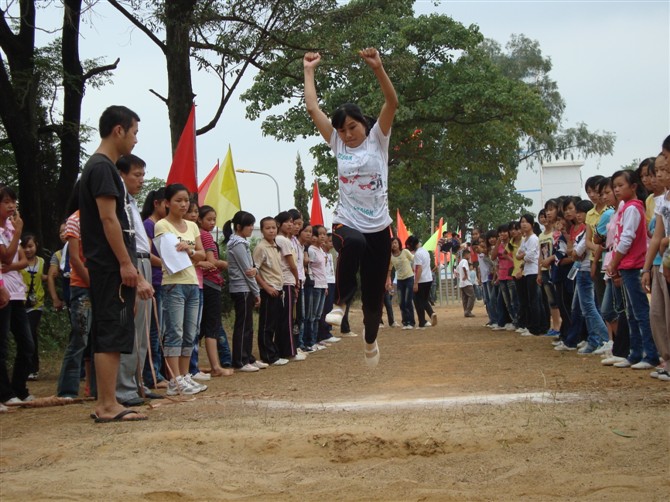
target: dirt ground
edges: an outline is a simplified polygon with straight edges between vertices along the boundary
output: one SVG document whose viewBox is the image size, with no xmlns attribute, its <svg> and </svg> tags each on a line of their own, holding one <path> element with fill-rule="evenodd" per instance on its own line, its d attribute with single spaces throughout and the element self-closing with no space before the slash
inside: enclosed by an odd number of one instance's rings
<svg viewBox="0 0 670 502">
<path fill-rule="evenodd" d="M 600 366 L 599 357 L 553 351 L 548 337 L 522 337 L 512 332 L 484 329 L 483 307 L 476 308 L 476 318 L 466 320 L 457 306 L 438 308 L 439 326 L 419 332 L 385 328 L 380 335 L 381 362 L 373 372 L 364 367 L 362 338 L 346 338 L 326 350 L 310 355 L 306 361 L 211 381 L 209 390 L 186 402 L 154 401 L 155 408 L 144 407 L 149 421 L 118 424 L 95 424 L 88 416 L 93 408 L 92 402 L 36 409 L 16 409 L 0 416 L 0 498 L 4 500 L 138 500 L 161 501 L 230 500 L 396 500 L 400 501 L 501 500 L 563 500 L 666 501 L 670 492 L 670 384 L 650 378 L 648 372 Z M 29 388 L 38 397 L 55 393 L 56 368 Z M 352 329 L 361 332 L 361 312 L 352 312 Z"/>
</svg>

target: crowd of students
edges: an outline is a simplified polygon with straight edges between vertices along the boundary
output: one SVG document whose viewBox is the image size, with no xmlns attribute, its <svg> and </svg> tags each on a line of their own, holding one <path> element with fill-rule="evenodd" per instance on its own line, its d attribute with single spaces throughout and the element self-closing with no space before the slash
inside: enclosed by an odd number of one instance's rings
<svg viewBox="0 0 670 502">
<path fill-rule="evenodd" d="M 480 284 L 488 317 L 486 326 L 494 330 L 513 330 L 523 336 L 544 335 L 552 337 L 555 351 L 575 351 L 579 356 L 601 355 L 603 365 L 651 371 L 651 377 L 668 382 L 670 377 L 670 251 L 668 244 L 670 231 L 670 136 L 663 141 L 661 154 L 643 160 L 636 170 L 619 170 L 609 177 L 593 176 L 584 183 L 588 201 L 572 195 L 547 200 L 536 222 L 532 214 L 525 214 L 517 221 L 503 224 L 483 235 L 477 230 L 473 231 L 471 242 L 462 248 L 457 273 L 465 317 L 471 317 L 475 298 L 474 286 Z"/>
</svg>

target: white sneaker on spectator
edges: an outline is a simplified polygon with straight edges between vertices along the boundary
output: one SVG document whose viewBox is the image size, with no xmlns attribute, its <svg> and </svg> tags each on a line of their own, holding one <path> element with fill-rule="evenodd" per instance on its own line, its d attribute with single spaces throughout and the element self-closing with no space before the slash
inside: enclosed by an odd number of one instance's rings
<svg viewBox="0 0 670 502">
<path fill-rule="evenodd" d="M 560 351 L 574 351 L 578 349 L 575 347 L 570 347 L 566 345 L 562 342 L 561 342 L 553 348 L 555 349 L 553 350 Z"/>
<path fill-rule="evenodd" d="M 492 328 L 492 331 L 500 331 L 505 330 L 505 328 L 504 326 L 496 325 Z"/>
<path fill-rule="evenodd" d="M 404 330 L 410 330 L 414 329 L 414 326 L 410 325 L 405 325 L 401 328 Z"/>
<path fill-rule="evenodd" d="M 328 343 L 336 343 L 340 341 L 341 339 L 341 338 L 333 336 L 330 337 L 330 338 L 323 340 L 323 342 Z"/>
<path fill-rule="evenodd" d="M 423 327 L 425 328 L 430 327 L 432 327 L 432 325 L 430 321 L 427 321 L 424 325 Z"/>
<path fill-rule="evenodd" d="M 622 362 L 626 360 L 626 358 L 616 356 L 612 356 L 601 360 L 601 364 L 608 366 L 612 366 L 616 363 Z"/>
<path fill-rule="evenodd" d="M 582 340 L 577 344 L 577 348 L 579 349 L 587 345 L 587 341 L 586 340 Z"/>
<path fill-rule="evenodd" d="M 25 398 L 23 400 L 24 403 L 29 402 L 35 401 L 35 396 L 31 394 L 32 395 L 29 395 Z"/>
<path fill-rule="evenodd" d="M 382 323 L 379 324 L 379 329 L 381 329 L 385 328 L 385 325 Z"/>
<path fill-rule="evenodd" d="M 504 329 L 508 331 L 513 331 L 517 328 L 511 323 L 507 323 L 506 325 L 505 323 Z"/>
<path fill-rule="evenodd" d="M 522 333 L 526 331 L 527 331 L 527 329 L 522 327 L 520 327 L 515 330 L 516 333 Z M 486 327 L 490 326 L 487 323 Z"/>
<path fill-rule="evenodd" d="M 250 364 L 246 364 L 237 370 L 237 371 L 244 372 L 256 372 L 260 371 L 260 368 L 254 365 Z"/>
<path fill-rule="evenodd" d="M 332 311 L 328 313 L 325 317 L 325 323 L 335 326 L 340 326 L 342 322 L 343 316 L 344 318 L 344 313 L 343 309 L 338 307 L 334 307 Z"/>
<path fill-rule="evenodd" d="M 596 355 L 601 355 L 605 354 L 611 350 L 613 346 L 613 341 L 609 341 L 605 342 L 592 353 Z"/>
<path fill-rule="evenodd" d="M 296 355 L 289 358 L 290 361 L 295 362 L 299 361 L 303 361 L 307 359 L 307 357 L 305 354 L 301 353 L 296 353 Z"/>
<path fill-rule="evenodd" d="M 5 405 L 13 405 L 22 403 L 23 401 L 17 397 L 12 397 L 12 398 L 4 402 Z"/>
<path fill-rule="evenodd" d="M 260 369 L 265 369 L 269 367 L 269 364 L 259 360 L 257 360 L 253 363 L 251 363 L 251 364 Z"/>
<path fill-rule="evenodd" d="M 531 332 L 527 329 L 524 330 L 524 331 L 520 333 L 520 336 L 533 336 Z"/>
<path fill-rule="evenodd" d="M 195 381 L 192 379 L 192 375 L 188 372 L 187 374 L 183 376 L 184 381 L 189 385 L 195 388 L 200 392 L 207 390 L 208 386 Z"/>
<path fill-rule="evenodd" d="M 629 368 L 632 366 L 631 362 L 624 358 L 623 359 L 623 360 L 619 362 L 614 363 L 613 365 L 618 368 Z"/>
<path fill-rule="evenodd" d="M 641 361 L 637 363 L 632 365 L 631 364 L 631 369 L 642 370 L 646 370 L 654 368 L 654 365 L 651 364 L 645 361 Z"/>
<path fill-rule="evenodd" d="M 396 328 L 401 327 L 401 324 L 397 323 L 399 322 L 394 322 L 391 326 L 391 327 Z"/>
<path fill-rule="evenodd" d="M 190 375 L 192 379 L 206 381 L 211 380 L 211 374 L 202 372 L 203 371 L 200 371 L 194 375 Z"/>
<path fill-rule="evenodd" d="M 280 358 L 270 365 L 275 366 L 280 366 L 288 364 L 288 359 Z"/>
<path fill-rule="evenodd" d="M 354 332 L 350 331 L 351 332 L 344 333 L 340 333 L 340 337 L 358 337 L 358 334 Z"/>
</svg>

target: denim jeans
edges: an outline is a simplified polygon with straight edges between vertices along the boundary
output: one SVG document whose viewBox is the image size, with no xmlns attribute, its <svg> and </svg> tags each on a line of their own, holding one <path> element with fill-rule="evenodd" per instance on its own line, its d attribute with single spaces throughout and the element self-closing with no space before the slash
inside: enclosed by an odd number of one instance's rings
<svg viewBox="0 0 670 502">
<path fill-rule="evenodd" d="M 581 332 L 583 323 L 585 323 L 588 335 L 587 342 L 591 347 L 596 348 L 608 341 L 608 330 L 600 314 L 596 305 L 594 287 L 593 282 L 591 278 L 590 271 L 579 271 L 575 279 L 576 290 L 573 299 L 571 317 L 572 322 L 566 343 L 568 346 L 575 346 Z"/>
<path fill-rule="evenodd" d="M 169 284 L 162 287 L 163 297 L 163 329 L 164 349 L 166 357 L 191 357 L 194 343 L 198 332 L 198 316 L 200 308 L 200 291 L 198 285 Z"/>
<path fill-rule="evenodd" d="M 493 291 L 494 287 L 492 281 L 488 281 L 482 284 L 484 296 L 484 300 L 490 324 L 495 324 L 497 320 L 496 304 L 497 300 L 494 296 Z"/>
<path fill-rule="evenodd" d="M 228 368 L 232 367 L 232 354 L 230 348 L 230 346 L 225 329 L 222 324 L 219 329 L 217 340 L 217 351 L 220 365 L 224 368 Z"/>
<path fill-rule="evenodd" d="M 395 322 L 392 303 L 393 297 L 391 293 L 387 291 L 384 296 L 383 302 L 387 313 L 388 325 L 392 326 Z"/>
<path fill-rule="evenodd" d="M 161 344 L 160 327 L 162 324 L 162 295 L 161 286 L 154 286 L 155 312 L 155 316 L 152 311 L 150 330 L 150 347 L 151 357 L 147 356 L 143 372 L 143 380 L 148 387 L 153 387 L 153 376 L 151 367 L 153 364 L 153 371 L 156 377 L 157 383 L 166 379 L 160 372 L 162 366 L 163 356 L 161 349 Z M 158 317 L 158 323 L 155 321 Z"/>
<path fill-rule="evenodd" d="M 630 349 L 628 360 L 632 363 L 644 361 L 655 366 L 659 361 L 659 356 L 652 337 L 649 315 L 649 303 L 648 298 L 642 287 L 639 269 L 619 269 L 623 282 L 623 290 L 626 302 L 626 310 L 629 327 Z"/>
<path fill-rule="evenodd" d="M 29 373 L 34 347 L 23 300 L 12 300 L 4 308 L 0 309 L 0 403 L 15 397 L 25 399 L 29 394 L 26 384 Z M 7 344 L 10 330 L 13 333 L 16 345 L 16 355 L 14 363 L 12 378 L 10 382 L 7 370 L 7 364 L 8 348 Z"/>
<path fill-rule="evenodd" d="M 192 351 L 190 355 L 189 368 L 189 373 L 196 375 L 199 371 L 199 343 L 201 336 L 200 330 L 204 301 L 204 290 L 199 288 L 199 294 L 198 298 L 199 300 L 197 316 L 197 322 Z"/>
<path fill-rule="evenodd" d="M 622 291 L 621 287 L 615 286 L 613 280 L 607 280 L 606 283 L 603 299 L 601 306 L 601 315 L 606 322 L 611 323 L 617 320 L 619 316 L 624 310 Z"/>
<path fill-rule="evenodd" d="M 306 307 L 305 325 L 303 342 L 305 347 L 309 347 L 317 343 L 317 337 L 320 319 L 322 314 L 326 296 L 326 288 L 312 288 L 309 297 L 309 301 Z"/>
<path fill-rule="evenodd" d="M 80 384 L 82 358 L 87 346 L 92 322 L 90 297 L 88 288 L 83 288 L 71 285 L 70 294 L 70 309 L 71 331 L 68 345 L 65 352 L 57 385 L 57 397 L 78 397 Z"/>
<path fill-rule="evenodd" d="M 406 279 L 397 280 L 397 293 L 399 297 L 402 322 L 403 326 L 414 326 L 415 324 L 413 301 L 413 288 L 414 278 L 413 276 Z"/>
<path fill-rule="evenodd" d="M 503 301 L 506 308 L 514 325 L 518 327 L 518 299 L 515 285 L 513 279 L 503 280 L 499 281 L 500 294 L 502 295 Z"/>
</svg>

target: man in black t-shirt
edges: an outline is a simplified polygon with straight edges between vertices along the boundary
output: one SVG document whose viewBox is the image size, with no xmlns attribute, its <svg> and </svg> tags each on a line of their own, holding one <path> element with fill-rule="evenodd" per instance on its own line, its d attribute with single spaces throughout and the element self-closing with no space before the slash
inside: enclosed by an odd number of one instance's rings
<svg viewBox="0 0 670 502">
<path fill-rule="evenodd" d="M 124 186 L 115 166 L 116 161 L 122 156 L 130 154 L 137 141 L 139 116 L 124 106 L 111 106 L 104 111 L 99 121 L 99 131 L 102 139 L 99 147 L 86 164 L 81 177 L 79 198 L 82 247 L 89 273 L 92 316 L 91 343 L 94 352 L 98 399 L 94 416 L 96 422 L 145 420 L 147 416 L 125 408 L 116 401 L 115 389 L 121 353 L 131 353 L 134 341 L 134 307 L 136 294 L 144 300 L 153 296 L 153 288 L 137 271 L 133 224 L 126 207 L 127 198 Z"/>
</svg>

